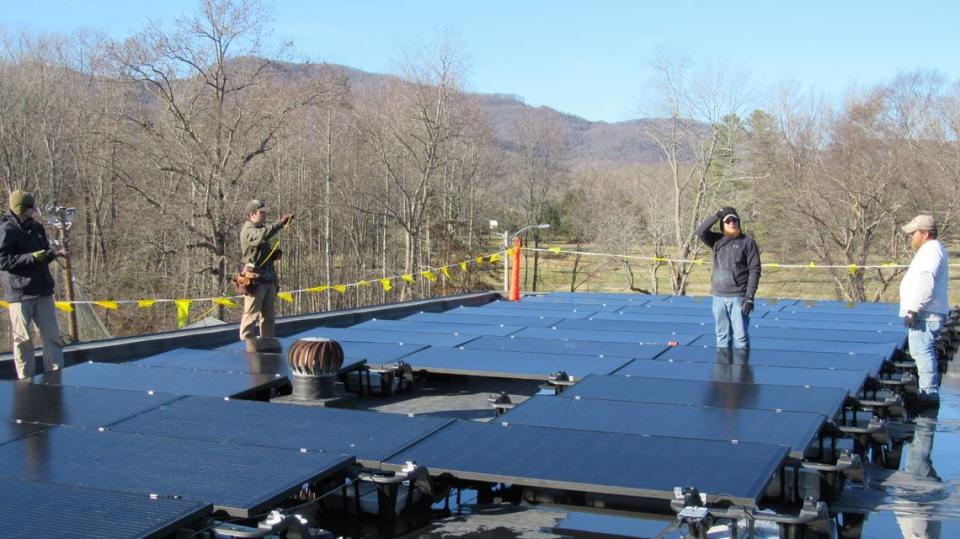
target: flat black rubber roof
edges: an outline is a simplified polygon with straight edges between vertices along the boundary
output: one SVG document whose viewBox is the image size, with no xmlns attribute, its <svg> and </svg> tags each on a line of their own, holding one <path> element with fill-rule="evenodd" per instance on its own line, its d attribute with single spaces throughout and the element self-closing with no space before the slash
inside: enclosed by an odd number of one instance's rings
<svg viewBox="0 0 960 539">
<path fill-rule="evenodd" d="M 816 438 L 826 419 L 823 414 L 808 412 L 794 412 L 636 402 L 535 395 L 499 417 L 498 421 L 514 424 L 608 432 L 714 440 L 766 443 L 788 447 L 792 458 L 802 458 L 805 451 Z"/>
<path fill-rule="evenodd" d="M 768 444 L 739 443 L 538 427 L 457 421 L 389 459 L 385 467 L 389 469 L 401 469 L 408 460 L 426 466 L 433 475 L 451 474 L 462 479 L 584 492 L 649 498 L 672 499 L 674 487 L 695 486 L 713 502 L 720 496 L 743 506 L 754 506 L 787 456 L 787 448 Z"/>
<path fill-rule="evenodd" d="M 453 420 L 445 418 L 394 414 L 238 400 L 228 400 L 200 397 L 187 397 L 181 400 L 115 424 L 110 428 L 115 431 L 137 433 L 147 435 L 291 449 L 295 450 L 304 449 L 353 455 L 365 466 L 378 466 L 382 460 L 441 428 Z"/>
<path fill-rule="evenodd" d="M 744 408 L 768 410 L 779 410 L 821 413 L 828 418 L 833 418 L 839 413 L 847 397 L 847 390 L 840 388 L 823 387 L 762 385 L 726 382 L 656 378 L 636 376 L 610 376 L 592 375 L 583 379 L 559 395 L 567 399 L 576 397 L 614 400 L 632 402 L 647 402 L 728 408 Z"/>
<path fill-rule="evenodd" d="M 644 360 L 638 359 L 631 362 L 611 374 L 677 379 L 745 383 L 763 385 L 807 386 L 843 388 L 852 395 L 857 394 L 867 380 L 867 372 L 855 370 L 834 370 L 791 367 L 778 367 L 715 363 L 704 363 L 662 360 Z"/>
<path fill-rule="evenodd" d="M 153 494 L 163 497 L 177 496 L 194 502 L 209 503 L 233 516 L 246 517 L 271 509 L 276 502 L 299 490 L 304 483 L 321 480 L 339 473 L 354 462 L 353 457 L 334 453 L 302 452 L 294 450 L 221 443 L 68 427 L 52 427 L 0 446 L 0 477 L 31 480 L 70 486 L 80 486 L 145 495 Z"/>
<path fill-rule="evenodd" d="M 561 371 L 578 378 L 594 373 L 608 374 L 622 367 L 630 360 L 626 358 L 614 357 L 580 356 L 549 353 L 523 352 L 504 350 L 493 351 L 476 349 L 431 347 L 406 357 L 404 361 L 415 370 L 441 374 L 518 379 L 546 380 L 553 374 Z"/>
<path fill-rule="evenodd" d="M 83 387 L 43 385 L 24 382 L 0 381 L 0 418 L 49 425 L 70 425 L 94 428 L 105 426 L 176 400 L 182 397 L 163 393 L 150 394 L 143 391 L 128 391 Z"/>
<path fill-rule="evenodd" d="M 179 499 L 160 497 L 152 499 L 146 495 L 136 495 L 98 489 L 53 484 L 15 479 L 1 478 L 0 485 L 2 534 L 7 537 L 71 537 L 86 538 L 109 537 L 162 537 L 175 533 L 177 529 L 200 519 L 212 510 L 210 504 Z"/>
<path fill-rule="evenodd" d="M 819 369 L 862 370 L 876 377 L 886 361 L 880 354 L 848 354 L 783 350 L 753 349 L 740 354 L 733 352 L 728 349 L 718 349 L 714 347 L 694 346 L 678 346 L 668 348 L 655 359 L 662 360 L 690 361 L 704 363 L 744 361 L 754 366 L 801 367 Z"/>
<path fill-rule="evenodd" d="M 84 363 L 34 377 L 34 382 L 52 385 L 93 387 L 137 391 L 151 391 L 171 394 L 225 397 L 241 397 L 253 394 L 272 387 L 289 383 L 285 377 L 276 375 L 237 373 L 144 367 L 127 364 Z"/>
</svg>

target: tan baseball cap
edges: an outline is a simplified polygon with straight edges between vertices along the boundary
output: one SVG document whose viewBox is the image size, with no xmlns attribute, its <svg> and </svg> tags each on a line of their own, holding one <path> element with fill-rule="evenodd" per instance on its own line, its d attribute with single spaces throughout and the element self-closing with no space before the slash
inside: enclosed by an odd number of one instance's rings
<svg viewBox="0 0 960 539">
<path fill-rule="evenodd" d="M 929 215 L 918 215 L 908 223 L 902 227 L 903 232 L 910 234 L 916 231 L 937 231 L 937 225 L 935 219 Z"/>
</svg>

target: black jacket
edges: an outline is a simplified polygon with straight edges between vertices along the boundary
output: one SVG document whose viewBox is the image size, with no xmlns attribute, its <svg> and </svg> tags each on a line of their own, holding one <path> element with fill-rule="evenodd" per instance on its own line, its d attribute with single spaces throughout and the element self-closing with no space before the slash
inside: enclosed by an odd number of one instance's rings
<svg viewBox="0 0 960 539">
<path fill-rule="evenodd" d="M 42 250 L 48 250 L 50 246 L 43 226 L 32 220 L 22 222 L 9 211 L 2 218 L 0 225 L 0 278 L 2 282 L 5 300 L 12 303 L 43 296 L 53 295 L 54 289 L 54 281 L 48 266 L 51 260 L 36 263 L 32 253 Z"/>
<path fill-rule="evenodd" d="M 713 250 L 713 261 L 711 279 L 711 294 L 715 296 L 753 298 L 757 290 L 761 273 L 761 265 L 759 249 L 755 241 L 744 233 L 734 239 L 709 229 L 719 220 L 718 215 L 711 215 L 701 223 L 696 232 L 698 237 Z"/>
</svg>

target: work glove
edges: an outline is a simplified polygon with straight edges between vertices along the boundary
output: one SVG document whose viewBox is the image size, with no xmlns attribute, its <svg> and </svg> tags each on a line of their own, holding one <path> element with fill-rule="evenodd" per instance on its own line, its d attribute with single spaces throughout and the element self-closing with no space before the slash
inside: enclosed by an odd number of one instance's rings
<svg viewBox="0 0 960 539">
<path fill-rule="evenodd" d="M 741 311 L 744 316 L 750 316 L 754 308 L 754 300 L 751 298 L 745 298 L 742 304 Z"/>
<path fill-rule="evenodd" d="M 917 313 L 913 311 L 908 311 L 904 318 L 904 326 L 909 329 L 917 329 Z"/>
<path fill-rule="evenodd" d="M 56 252 L 51 249 L 46 250 L 41 250 L 33 252 L 32 256 L 35 262 L 44 263 L 53 260 L 56 256 Z"/>
<path fill-rule="evenodd" d="M 294 215 L 294 214 L 291 213 L 281 216 L 278 222 L 284 226 L 285 226 L 293 219 Z"/>
</svg>

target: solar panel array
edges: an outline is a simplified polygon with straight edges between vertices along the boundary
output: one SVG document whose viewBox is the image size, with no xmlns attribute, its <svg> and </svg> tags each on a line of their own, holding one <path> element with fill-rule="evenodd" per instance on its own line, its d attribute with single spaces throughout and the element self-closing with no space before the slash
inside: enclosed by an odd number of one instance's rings
<svg viewBox="0 0 960 539">
<path fill-rule="evenodd" d="M 74 518 L 93 504 L 83 489 L 110 493 L 101 499 L 118 513 L 102 524 L 127 531 L 134 516 L 143 514 L 141 535 L 157 533 L 217 509 L 241 517 L 264 511 L 305 483 L 335 476 L 356 461 L 367 467 L 397 470 L 410 461 L 461 479 L 644 498 L 672 498 L 674 486 L 695 485 L 709 496 L 719 493 L 743 506 L 756 506 L 784 462 L 806 456 L 824 424 L 838 416 L 848 398 L 859 396 L 867 383 L 890 374 L 891 361 L 905 343 L 894 305 L 760 300 L 751 321 L 752 349 L 749 355 L 715 349 L 709 298 L 557 293 L 434 313 L 418 313 L 401 320 L 373 320 L 345 328 L 319 327 L 281 340 L 285 347 L 300 337 L 334 338 L 343 346 L 348 367 L 406 362 L 418 371 L 450 375 L 547 380 L 560 370 L 577 382 L 557 396 L 534 396 L 491 423 L 296 406 L 236 399 L 286 385 L 289 371 L 283 356 L 245 353 L 240 342 L 215 350 L 175 350 L 123 365 L 87 363 L 35 378 L 36 384 L 0 381 L 0 400 L 5 402 L 0 432 L 0 490 L 22 485 L 32 496 L 76 500 L 62 518 Z M 34 524 L 21 505 L 5 505 L 0 517 L 28 533 Z M 60 517 L 43 515 L 54 530 Z"/>
</svg>

